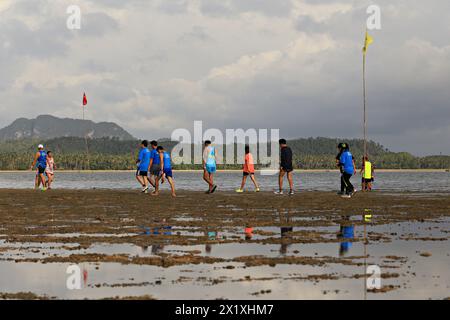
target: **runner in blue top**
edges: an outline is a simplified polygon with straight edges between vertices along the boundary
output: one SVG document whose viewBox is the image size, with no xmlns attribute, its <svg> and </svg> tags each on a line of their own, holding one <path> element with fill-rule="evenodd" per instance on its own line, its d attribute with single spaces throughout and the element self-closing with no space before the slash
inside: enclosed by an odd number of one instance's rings
<svg viewBox="0 0 450 320">
<path fill-rule="evenodd" d="M 161 183 L 164 183 L 164 177 L 160 178 L 161 172 L 161 168 L 160 163 L 161 163 L 159 154 L 157 150 L 158 145 L 157 141 L 154 140 L 150 142 L 151 147 L 150 162 L 149 169 L 150 167 L 150 182 L 155 188 L 155 192 L 154 190 L 152 194 L 156 193 L 156 191 L 158 188 L 159 179 L 161 179 Z"/>
<path fill-rule="evenodd" d="M 150 151 L 148 148 L 148 140 L 144 140 L 141 142 L 139 154 L 138 158 L 136 162 L 137 166 L 136 177 L 137 181 L 141 184 L 142 188 L 142 192 L 147 193 L 149 187 L 148 182 L 149 184 L 148 175 L 148 170 L 150 163 Z"/>
<path fill-rule="evenodd" d="M 35 180 L 35 190 L 36 188 L 37 190 L 42 182 L 42 190 L 45 191 L 46 187 L 45 188 L 46 183 L 45 176 L 44 176 L 47 165 L 47 155 L 42 144 L 41 143 L 38 147 L 38 151 L 35 155 L 33 162 L 30 169 L 31 170 L 37 169 L 37 172 Z"/>
<path fill-rule="evenodd" d="M 340 167 L 342 175 L 341 176 L 341 190 L 340 195 L 344 197 L 349 198 L 356 192 L 353 186 L 350 181 L 351 176 L 356 173 L 356 168 L 354 159 L 352 155 L 349 150 L 349 145 L 346 143 L 341 143 L 338 145 L 339 155 L 340 153 L 338 166 Z"/>
<path fill-rule="evenodd" d="M 203 166 L 204 172 L 203 177 L 204 181 L 208 183 L 209 187 L 208 191 L 205 192 L 208 194 L 214 193 L 217 187 L 214 183 L 213 178 L 213 176 L 216 171 L 216 167 L 215 148 L 211 145 L 211 141 L 207 140 L 206 142 L 205 140 L 205 145 L 203 155 Z"/>
<path fill-rule="evenodd" d="M 341 242 L 339 248 L 339 256 L 343 256 L 348 253 L 348 252 L 352 246 L 352 241 L 350 240 L 353 240 L 355 236 L 355 228 L 354 224 L 351 223 L 349 216 L 345 216 L 344 215 L 343 220 L 340 224 L 340 230 L 337 236 L 337 238 L 341 240 Z"/>
<path fill-rule="evenodd" d="M 155 191 L 152 195 L 159 195 L 159 184 L 158 182 L 160 178 L 166 177 L 170 185 L 172 197 L 176 197 L 175 188 L 172 170 L 170 154 L 164 150 L 163 146 L 159 146 L 158 145 L 157 150 L 159 157 L 159 159 L 161 174 L 157 176 L 157 179 L 155 185 Z"/>
</svg>

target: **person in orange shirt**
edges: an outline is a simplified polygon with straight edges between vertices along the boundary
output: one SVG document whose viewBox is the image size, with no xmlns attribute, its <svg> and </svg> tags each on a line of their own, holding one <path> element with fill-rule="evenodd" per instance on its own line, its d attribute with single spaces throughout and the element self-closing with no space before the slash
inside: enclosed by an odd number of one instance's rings
<svg viewBox="0 0 450 320">
<path fill-rule="evenodd" d="M 249 145 L 245 145 L 245 160 L 243 168 L 243 175 L 241 185 L 241 187 L 235 191 L 239 193 L 240 193 L 244 192 L 244 188 L 248 175 L 251 179 L 255 187 L 255 191 L 258 192 L 260 191 L 258 184 L 255 178 L 255 173 L 254 162 L 253 157 L 250 151 Z"/>
</svg>

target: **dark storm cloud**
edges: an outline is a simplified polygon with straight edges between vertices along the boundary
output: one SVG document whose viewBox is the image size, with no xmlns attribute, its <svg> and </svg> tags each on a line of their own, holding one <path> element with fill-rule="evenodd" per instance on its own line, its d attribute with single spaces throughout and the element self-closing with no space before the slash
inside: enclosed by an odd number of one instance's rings
<svg viewBox="0 0 450 320">
<path fill-rule="evenodd" d="M 367 15 L 366 7 L 374 2 L 363 0 L 278 0 L 171 0 L 81 0 L 82 14 L 82 30 L 70 31 L 65 28 L 65 5 L 55 8 L 56 2 L 40 0 L 35 2 L 13 0 L 4 12 L 0 5 L 0 99 L 2 112 L 9 106 L 15 106 L 1 121 L 2 126 L 20 116 L 34 116 L 41 112 L 54 113 L 61 116 L 79 116 L 80 92 L 88 91 L 92 107 L 88 114 L 94 119 L 117 122 L 136 136 L 168 136 L 177 127 L 191 128 L 193 120 L 204 120 L 204 127 L 231 128 L 279 128 L 282 135 L 290 138 L 305 136 L 361 137 L 362 104 L 361 53 Z M 370 32 L 375 40 L 369 49 L 367 59 L 367 100 L 370 138 L 379 141 L 395 151 L 405 150 L 416 153 L 450 153 L 450 103 L 450 2 L 446 0 L 428 2 L 416 0 L 377 0 L 382 12 L 382 29 Z"/>
</svg>

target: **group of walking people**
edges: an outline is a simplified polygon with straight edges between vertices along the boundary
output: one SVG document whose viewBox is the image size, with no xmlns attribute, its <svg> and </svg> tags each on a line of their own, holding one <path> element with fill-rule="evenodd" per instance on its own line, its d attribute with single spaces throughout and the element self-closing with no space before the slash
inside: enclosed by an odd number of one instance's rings
<svg viewBox="0 0 450 320">
<path fill-rule="evenodd" d="M 54 170 L 56 169 L 56 165 L 54 159 L 52 151 L 45 151 L 44 147 L 41 143 L 38 147 L 38 150 L 34 157 L 33 162 L 30 168 L 30 170 L 36 169 L 35 185 L 35 189 L 38 189 L 42 184 L 42 190 L 44 191 L 51 188 L 51 186 L 54 180 Z"/>
<path fill-rule="evenodd" d="M 350 148 L 348 143 L 339 143 L 338 148 L 338 154 L 336 157 L 336 165 L 340 168 L 341 176 L 341 189 L 338 194 L 345 198 L 350 198 L 354 195 L 356 191 L 353 185 L 350 180 L 352 176 L 357 173 L 355 159 L 351 153 Z M 367 155 L 365 155 L 362 160 L 362 167 L 360 172 L 362 176 L 361 189 L 364 192 L 371 191 L 374 178 L 374 168 Z"/>
<path fill-rule="evenodd" d="M 136 161 L 137 168 L 136 173 L 136 179 L 142 187 L 142 193 L 148 193 L 152 187 L 151 196 L 158 196 L 161 185 L 167 181 L 170 186 L 172 196 L 176 198 L 176 193 L 170 153 L 156 141 L 143 140 L 140 145 L 139 155 Z M 350 180 L 357 172 L 354 158 L 350 151 L 348 143 L 339 143 L 336 164 L 341 173 L 341 190 L 337 193 L 345 198 L 351 198 L 356 191 Z M 42 186 L 42 190 L 50 189 L 54 178 L 54 171 L 56 167 L 52 152 L 44 150 L 44 146 L 40 143 L 30 170 L 36 169 L 35 188 Z M 293 153 L 285 139 L 279 139 L 280 151 L 280 162 L 278 178 L 278 189 L 274 193 L 278 195 L 284 194 L 283 185 L 286 176 L 289 186 L 289 195 L 294 195 L 293 167 Z M 216 155 L 216 149 L 208 139 L 204 144 L 202 160 L 203 172 L 203 179 L 208 185 L 207 194 L 213 194 L 217 188 L 214 180 L 214 176 L 217 170 Z M 249 145 L 245 145 L 245 154 L 243 166 L 243 173 L 240 187 L 236 189 L 236 193 L 243 193 L 248 177 L 253 182 L 255 192 L 259 192 L 260 188 L 255 175 L 255 163 Z M 367 155 L 363 157 L 361 173 L 362 177 L 362 191 L 372 191 L 374 168 Z"/>
</svg>

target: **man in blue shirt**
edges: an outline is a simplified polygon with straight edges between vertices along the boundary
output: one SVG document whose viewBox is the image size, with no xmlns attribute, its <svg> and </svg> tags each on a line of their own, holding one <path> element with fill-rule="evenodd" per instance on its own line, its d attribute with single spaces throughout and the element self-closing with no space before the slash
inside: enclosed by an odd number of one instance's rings
<svg viewBox="0 0 450 320">
<path fill-rule="evenodd" d="M 341 190 L 340 194 L 342 197 L 349 198 L 356 192 L 353 186 L 350 181 L 351 176 L 356 173 L 356 168 L 354 159 L 352 155 L 349 150 L 349 145 L 346 143 L 341 143 L 338 145 L 339 155 L 339 161 L 338 165 L 341 171 Z"/>
<path fill-rule="evenodd" d="M 148 182 L 149 184 L 148 175 L 148 170 L 150 163 L 150 151 L 148 148 L 148 142 L 147 140 L 143 140 L 140 146 L 140 150 L 138 158 L 136 162 L 137 166 L 136 178 L 141 185 L 142 187 L 142 192 L 147 193 L 148 193 L 148 187 L 149 189 Z"/>
<path fill-rule="evenodd" d="M 37 190 L 42 182 L 42 190 L 45 191 L 46 189 L 46 181 L 44 176 L 45 170 L 46 172 L 47 160 L 47 154 L 44 150 L 44 147 L 41 143 L 38 147 L 38 152 L 36 153 L 32 164 L 30 170 L 33 170 L 35 167 L 37 170 L 35 181 L 35 190 L 36 188 Z"/>
<path fill-rule="evenodd" d="M 149 166 L 150 176 L 150 183 L 154 186 L 155 190 L 152 194 L 157 194 L 157 192 L 159 181 L 161 178 L 161 183 L 164 183 L 164 177 L 162 176 L 161 167 L 160 155 L 158 151 L 157 152 L 158 142 L 154 140 L 153 139 L 150 143 L 151 147 L 150 156 L 150 162 Z"/>
<path fill-rule="evenodd" d="M 155 182 L 155 191 L 151 194 L 154 195 L 159 195 L 159 178 L 163 179 L 163 177 L 167 178 L 168 181 L 171 188 L 171 191 L 172 197 L 176 197 L 175 188 L 171 163 L 171 158 L 169 153 L 165 151 L 163 147 L 162 146 L 158 146 L 156 150 L 157 151 L 159 156 L 160 172 Z"/>
</svg>

